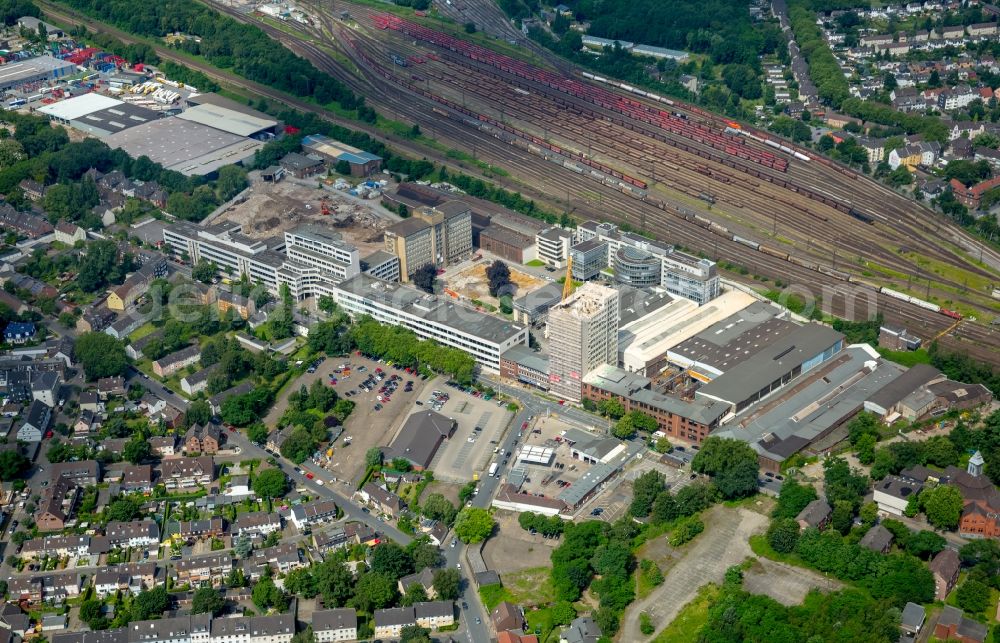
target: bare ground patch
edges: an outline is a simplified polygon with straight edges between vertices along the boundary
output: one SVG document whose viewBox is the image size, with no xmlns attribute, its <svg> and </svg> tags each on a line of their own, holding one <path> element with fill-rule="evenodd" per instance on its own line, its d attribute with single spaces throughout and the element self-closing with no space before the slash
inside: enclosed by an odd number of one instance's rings
<svg viewBox="0 0 1000 643">
<path fill-rule="evenodd" d="M 485 544 L 483 556 L 490 569 L 495 569 L 502 577 L 505 586 L 508 585 L 508 575 L 522 570 L 541 567 L 550 568 L 550 554 L 560 541 L 545 539 L 540 535 L 532 535 L 519 526 L 516 515 L 508 512 L 497 512 L 498 533 Z"/>
</svg>

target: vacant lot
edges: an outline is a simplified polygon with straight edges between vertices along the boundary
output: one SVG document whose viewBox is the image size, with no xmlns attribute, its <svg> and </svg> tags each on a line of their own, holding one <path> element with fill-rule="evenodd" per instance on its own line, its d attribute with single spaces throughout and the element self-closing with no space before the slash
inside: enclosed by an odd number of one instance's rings
<svg viewBox="0 0 1000 643">
<path fill-rule="evenodd" d="M 532 535 L 519 526 L 516 514 L 509 512 L 498 512 L 496 516 L 498 523 L 498 533 L 487 541 L 483 554 L 485 560 L 490 569 L 495 569 L 501 576 L 505 586 L 509 586 L 508 577 L 510 573 L 549 565 L 551 551 L 557 546 L 560 541 L 543 538 L 540 534 Z"/>
<path fill-rule="evenodd" d="M 647 639 L 639 630 L 639 614 L 645 612 L 649 614 L 657 628 L 661 629 L 673 620 L 683 606 L 695 597 L 699 587 L 710 582 L 722 582 L 726 568 L 741 562 L 752 553 L 748 543 L 749 536 L 764 531 L 768 519 L 762 514 L 742 508 L 732 508 L 718 505 L 701 515 L 707 528 L 693 542 L 680 550 L 682 556 L 666 574 L 664 583 L 642 600 L 633 603 L 626 613 L 619 641 L 638 641 Z"/>
<path fill-rule="evenodd" d="M 843 586 L 840 582 L 813 571 L 763 558 L 759 558 L 744 575 L 744 587 L 749 592 L 766 595 L 785 605 L 799 605 L 811 589 L 820 589 L 826 592 L 837 590 Z"/>
<path fill-rule="evenodd" d="M 489 294 L 488 281 L 486 274 L 487 262 L 483 261 L 475 264 L 447 278 L 447 287 L 456 292 L 461 296 L 471 300 L 473 299 L 491 303 L 495 305 L 499 302 Z M 512 296 L 519 297 L 546 285 L 547 281 L 510 267 L 511 280 L 516 288 Z"/>
</svg>

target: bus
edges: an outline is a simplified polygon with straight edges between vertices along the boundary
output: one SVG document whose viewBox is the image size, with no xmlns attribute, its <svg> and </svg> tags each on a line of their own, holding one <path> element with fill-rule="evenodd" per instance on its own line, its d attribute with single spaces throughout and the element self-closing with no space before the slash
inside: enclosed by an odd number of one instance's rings
<svg viewBox="0 0 1000 643">
<path fill-rule="evenodd" d="M 496 477 L 497 472 L 498 468 L 498 464 L 495 462 L 491 464 L 489 468 L 488 475 L 492 477 Z"/>
</svg>

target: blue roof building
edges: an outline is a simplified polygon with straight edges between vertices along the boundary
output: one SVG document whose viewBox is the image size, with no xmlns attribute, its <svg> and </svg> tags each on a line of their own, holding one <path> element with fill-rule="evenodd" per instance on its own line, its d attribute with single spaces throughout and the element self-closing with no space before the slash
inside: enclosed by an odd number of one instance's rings
<svg viewBox="0 0 1000 643">
<path fill-rule="evenodd" d="M 10 322 L 7 326 L 4 332 L 4 339 L 6 343 L 21 344 L 25 343 L 36 335 L 37 331 L 35 324 L 28 322 Z"/>
<path fill-rule="evenodd" d="M 329 164 L 335 164 L 344 160 L 350 164 L 352 176 L 367 176 L 381 169 L 382 158 L 373 154 L 348 145 L 323 135 L 316 134 L 305 136 L 302 141 L 303 152 L 322 158 Z"/>
</svg>

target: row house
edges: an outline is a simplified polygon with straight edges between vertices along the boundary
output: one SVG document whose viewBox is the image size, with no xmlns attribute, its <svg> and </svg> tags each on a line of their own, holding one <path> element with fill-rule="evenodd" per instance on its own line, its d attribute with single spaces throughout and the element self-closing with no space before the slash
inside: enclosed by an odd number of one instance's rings
<svg viewBox="0 0 1000 643">
<path fill-rule="evenodd" d="M 70 535 L 68 536 L 50 536 L 34 538 L 24 543 L 21 550 L 22 557 L 29 558 L 40 558 L 45 556 L 70 557 L 86 556 L 89 552 L 90 546 L 90 537 L 86 535 Z"/>
<path fill-rule="evenodd" d="M 406 506 L 404 501 L 400 497 L 384 488 L 374 483 L 368 482 L 362 489 L 357 492 L 358 497 L 368 504 L 372 506 L 382 513 L 395 517 L 399 515 Z"/>
<path fill-rule="evenodd" d="M 966 107 L 975 100 L 981 98 L 979 91 L 967 85 L 962 85 L 940 92 L 937 99 L 937 105 L 939 109 L 946 110 L 960 109 Z"/>
<path fill-rule="evenodd" d="M 364 523 L 353 522 L 342 525 L 336 525 L 327 530 L 313 532 L 313 544 L 320 553 L 325 555 L 342 548 L 355 544 L 373 545 L 378 543 L 378 535 L 373 529 Z"/>
<path fill-rule="evenodd" d="M 432 601 L 430 602 L 419 602 L 409 607 L 375 610 L 374 616 L 375 622 L 375 637 L 398 638 L 403 628 L 413 626 L 418 626 L 434 630 L 454 624 L 454 604 L 449 601 Z"/>
<path fill-rule="evenodd" d="M 68 479 L 82 486 L 92 486 L 98 484 L 101 479 L 101 471 L 100 464 L 95 460 L 86 460 L 75 462 L 63 462 L 50 465 L 50 479 L 55 480 L 61 477 Z"/>
<path fill-rule="evenodd" d="M 145 547 L 160 543 L 160 529 L 155 521 L 148 519 L 128 522 L 112 521 L 108 523 L 105 530 L 105 535 L 112 547 Z"/>
<path fill-rule="evenodd" d="M 134 596 L 144 590 L 157 586 L 158 572 L 155 562 L 120 564 L 116 566 L 108 566 L 97 571 L 94 576 L 94 588 L 97 595 L 103 599 L 113 595 L 120 591 L 129 593 Z"/>
<path fill-rule="evenodd" d="M 291 520 L 297 529 L 301 530 L 309 526 L 319 523 L 335 520 L 337 515 L 337 508 L 336 503 L 332 500 L 317 500 L 310 502 L 293 506 L 291 512 Z"/>
<path fill-rule="evenodd" d="M 212 518 L 203 520 L 183 521 L 179 522 L 178 534 L 181 538 L 187 541 L 198 540 L 207 540 L 213 538 L 221 538 L 225 533 L 225 524 L 223 518 Z"/>
<path fill-rule="evenodd" d="M 124 397 L 127 392 L 125 380 L 121 375 L 112 377 L 100 378 L 97 383 L 97 391 L 99 396 L 102 401 L 106 401 L 112 397 Z"/>
<path fill-rule="evenodd" d="M 53 232 L 54 228 L 45 218 L 25 212 L 20 212 L 7 203 L 0 203 L 0 226 L 21 235 L 36 239 Z"/>
<path fill-rule="evenodd" d="M 313 612 L 311 621 L 315 643 L 332 643 L 342 641 L 352 641 L 357 639 L 357 615 L 355 610 L 351 608 L 342 608 L 338 609 L 321 610 Z"/>
<path fill-rule="evenodd" d="M 238 536 L 247 535 L 252 536 L 254 535 L 265 536 L 273 532 L 281 530 L 281 519 L 279 515 L 262 511 L 239 514 L 231 527 L 233 535 Z"/>
<path fill-rule="evenodd" d="M 175 580 L 180 584 L 186 583 L 196 586 L 204 582 L 219 583 L 232 570 L 233 560 L 228 553 L 178 560 L 174 566 Z"/>
<path fill-rule="evenodd" d="M 253 580 L 263 576 L 265 568 L 270 568 L 273 572 L 286 573 L 291 570 L 305 566 L 302 560 L 297 544 L 293 543 L 282 543 L 272 547 L 256 550 L 246 559 L 242 563 L 242 567 L 246 575 Z"/>
<path fill-rule="evenodd" d="M 986 129 L 985 123 L 974 121 L 956 121 L 951 126 L 949 133 L 949 141 L 955 141 L 961 138 L 975 139 L 975 137 L 985 133 Z"/>
<path fill-rule="evenodd" d="M 76 598 L 80 595 L 82 587 L 82 576 L 75 572 L 63 572 L 26 577 L 16 577 L 8 580 L 8 591 L 11 599 L 18 602 L 24 601 L 30 604 L 49 603 L 58 605 L 64 603 L 66 599 Z"/>
<path fill-rule="evenodd" d="M 153 470 L 150 464 L 128 466 L 124 468 L 120 485 L 122 490 L 128 492 L 135 492 L 147 494 L 152 492 L 153 486 Z"/>
<path fill-rule="evenodd" d="M 39 531 L 55 531 L 64 529 L 69 521 L 79 495 L 79 488 L 77 484 L 64 477 L 60 477 L 54 482 L 49 484 L 42 493 L 41 499 L 34 515 L 34 520 Z"/>
<path fill-rule="evenodd" d="M 188 366 L 196 363 L 200 360 L 201 354 L 199 345 L 192 345 L 165 356 L 158 360 L 154 361 L 152 366 L 155 374 L 161 378 L 165 378 Z"/>
<path fill-rule="evenodd" d="M 214 459 L 210 456 L 202 456 L 194 458 L 180 457 L 162 461 L 160 465 L 160 479 L 167 489 L 191 488 L 208 485 L 215 479 L 214 470 Z"/>
</svg>

